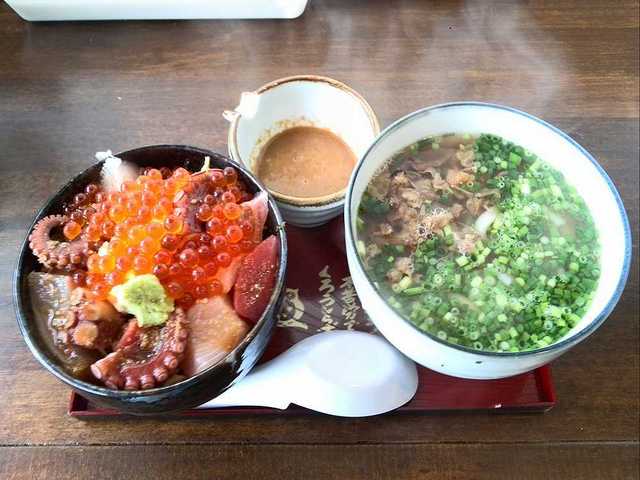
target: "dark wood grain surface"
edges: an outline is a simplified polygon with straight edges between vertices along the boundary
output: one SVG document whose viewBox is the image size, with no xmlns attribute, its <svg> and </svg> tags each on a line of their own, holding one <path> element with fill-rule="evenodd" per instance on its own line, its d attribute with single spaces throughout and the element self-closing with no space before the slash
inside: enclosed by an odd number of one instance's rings
<svg viewBox="0 0 640 480">
<path fill-rule="evenodd" d="M 303 17 L 289 21 L 223 21 L 70 23 L 26 23 L 4 4 L 0 5 L 0 446 L 0 478 L 301 478 L 374 479 L 567 478 L 639 478 L 639 355 L 638 272 L 639 74 L 638 3 L 621 1 L 564 2 L 382 1 L 311 1 Z M 324 74 L 348 82 L 368 99 L 384 125 L 419 107 L 447 101 L 471 99 L 504 103 L 538 115 L 564 129 L 596 156 L 619 188 L 632 223 L 634 258 L 629 283 L 615 312 L 595 334 L 553 364 L 559 404 L 544 415 L 498 415 L 474 413 L 387 416 L 357 420 L 320 416 L 195 419 L 116 419 L 85 422 L 64 415 L 69 391 L 37 365 L 19 335 L 9 294 L 17 249 L 37 208 L 70 176 L 90 164 L 95 150 L 121 150 L 153 143 L 186 143 L 226 152 L 226 126 L 220 111 L 236 105 L 240 94 L 278 77 L 301 73 Z"/>
</svg>

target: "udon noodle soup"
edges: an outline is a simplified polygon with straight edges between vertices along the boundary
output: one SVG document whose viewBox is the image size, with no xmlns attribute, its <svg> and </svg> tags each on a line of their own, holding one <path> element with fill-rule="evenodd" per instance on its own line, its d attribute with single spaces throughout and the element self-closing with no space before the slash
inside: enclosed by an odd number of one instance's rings
<svg viewBox="0 0 640 480">
<path fill-rule="evenodd" d="M 391 306 L 419 329 L 446 342 L 478 350 L 496 352 L 516 352 L 542 348 L 559 340 L 572 329 L 585 313 L 595 292 L 600 274 L 598 234 L 589 211 L 583 199 L 558 171 L 532 153 L 495 135 L 482 134 L 478 136 L 450 134 L 421 140 L 395 154 L 373 177 L 361 201 L 358 214 L 358 252 L 372 282 Z"/>
</svg>

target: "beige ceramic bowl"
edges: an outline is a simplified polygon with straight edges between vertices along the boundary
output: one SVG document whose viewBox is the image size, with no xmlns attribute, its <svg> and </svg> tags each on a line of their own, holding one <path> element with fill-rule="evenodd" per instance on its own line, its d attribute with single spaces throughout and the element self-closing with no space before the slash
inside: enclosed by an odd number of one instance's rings
<svg viewBox="0 0 640 480">
<path fill-rule="evenodd" d="M 380 131 L 378 120 L 370 106 L 361 95 L 347 85 L 327 77 L 302 75 L 279 79 L 269 83 L 252 92 L 243 93 L 238 107 L 233 111 L 226 111 L 224 115 L 231 123 L 228 140 L 229 155 L 237 162 L 242 164 L 255 174 L 257 161 L 261 151 L 271 138 L 282 131 L 295 126 L 314 126 L 327 129 L 339 136 L 350 147 L 358 160 L 363 155 Z M 304 227 L 318 226 L 341 214 L 343 209 L 346 187 L 342 190 L 320 197 L 294 197 L 273 190 L 269 191 L 275 198 L 285 219 L 289 223 Z"/>
</svg>

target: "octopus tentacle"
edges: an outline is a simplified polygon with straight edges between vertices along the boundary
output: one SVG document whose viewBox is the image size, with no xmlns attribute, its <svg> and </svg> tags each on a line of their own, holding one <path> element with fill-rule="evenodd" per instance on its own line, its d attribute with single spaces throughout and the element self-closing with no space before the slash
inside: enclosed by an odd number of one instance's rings
<svg viewBox="0 0 640 480">
<path fill-rule="evenodd" d="M 120 313 L 107 301 L 91 301 L 86 298 L 86 289 L 78 288 L 73 291 L 71 296 L 73 304 L 67 313 L 67 320 L 64 326 L 70 341 L 76 345 L 89 349 L 104 352 L 110 350 L 120 332 L 125 317 Z"/>
<path fill-rule="evenodd" d="M 88 256 L 96 250 L 85 239 L 79 238 L 70 242 L 51 239 L 51 234 L 54 229 L 60 227 L 67 221 L 67 217 L 62 215 L 50 215 L 40 220 L 35 226 L 29 237 L 30 247 L 32 251 L 42 265 L 51 269 L 71 270 L 85 267 Z"/>
<path fill-rule="evenodd" d="M 50 336 L 45 336 L 44 340 L 51 347 L 54 354 L 64 368 L 78 378 L 90 379 L 90 366 L 101 356 L 97 350 L 89 350 L 78 346 L 73 342 L 73 338 L 69 331 L 74 325 L 76 319 L 75 315 L 69 316 L 70 310 L 81 301 L 81 289 L 73 289 L 69 276 L 34 271 L 28 274 L 28 284 L 33 308 L 34 318 L 39 327 L 49 331 Z"/>
<path fill-rule="evenodd" d="M 163 327 L 139 327 L 136 318 L 130 321 L 117 345 L 115 351 L 93 364 L 91 370 L 94 376 L 108 387 L 112 388 L 132 390 L 153 388 L 163 383 L 175 372 L 184 354 L 188 332 L 188 322 L 185 312 L 180 308 L 176 308 Z"/>
</svg>

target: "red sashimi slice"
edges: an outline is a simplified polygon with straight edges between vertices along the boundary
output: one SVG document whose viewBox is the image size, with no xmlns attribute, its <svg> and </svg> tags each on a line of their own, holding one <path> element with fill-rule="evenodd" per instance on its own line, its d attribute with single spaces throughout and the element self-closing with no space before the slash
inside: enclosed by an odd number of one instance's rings
<svg viewBox="0 0 640 480">
<path fill-rule="evenodd" d="M 236 280 L 234 292 L 234 307 L 237 313 L 250 321 L 255 322 L 259 319 L 269 302 L 275 284 L 278 265 L 278 251 L 279 243 L 277 238 L 272 235 L 259 244 L 253 251 L 243 258 Z"/>
<path fill-rule="evenodd" d="M 182 366 L 185 375 L 192 376 L 218 362 L 238 345 L 248 332 L 249 327 L 235 312 L 228 297 L 224 295 L 209 298 L 196 303 L 187 311 L 187 317 L 191 327 L 190 335 L 187 340 L 187 346 Z"/>
<path fill-rule="evenodd" d="M 253 214 L 252 222 L 254 227 L 253 230 L 253 240 L 258 243 L 262 237 L 262 233 L 268 212 L 268 198 L 266 192 L 260 192 L 251 200 L 240 204 L 243 206 L 248 206 L 251 210 Z M 237 274 L 242 262 L 243 256 L 241 255 L 234 258 L 229 266 L 218 271 L 215 278 L 221 282 L 223 287 L 223 293 L 228 293 L 233 286 L 236 280 Z"/>
</svg>

